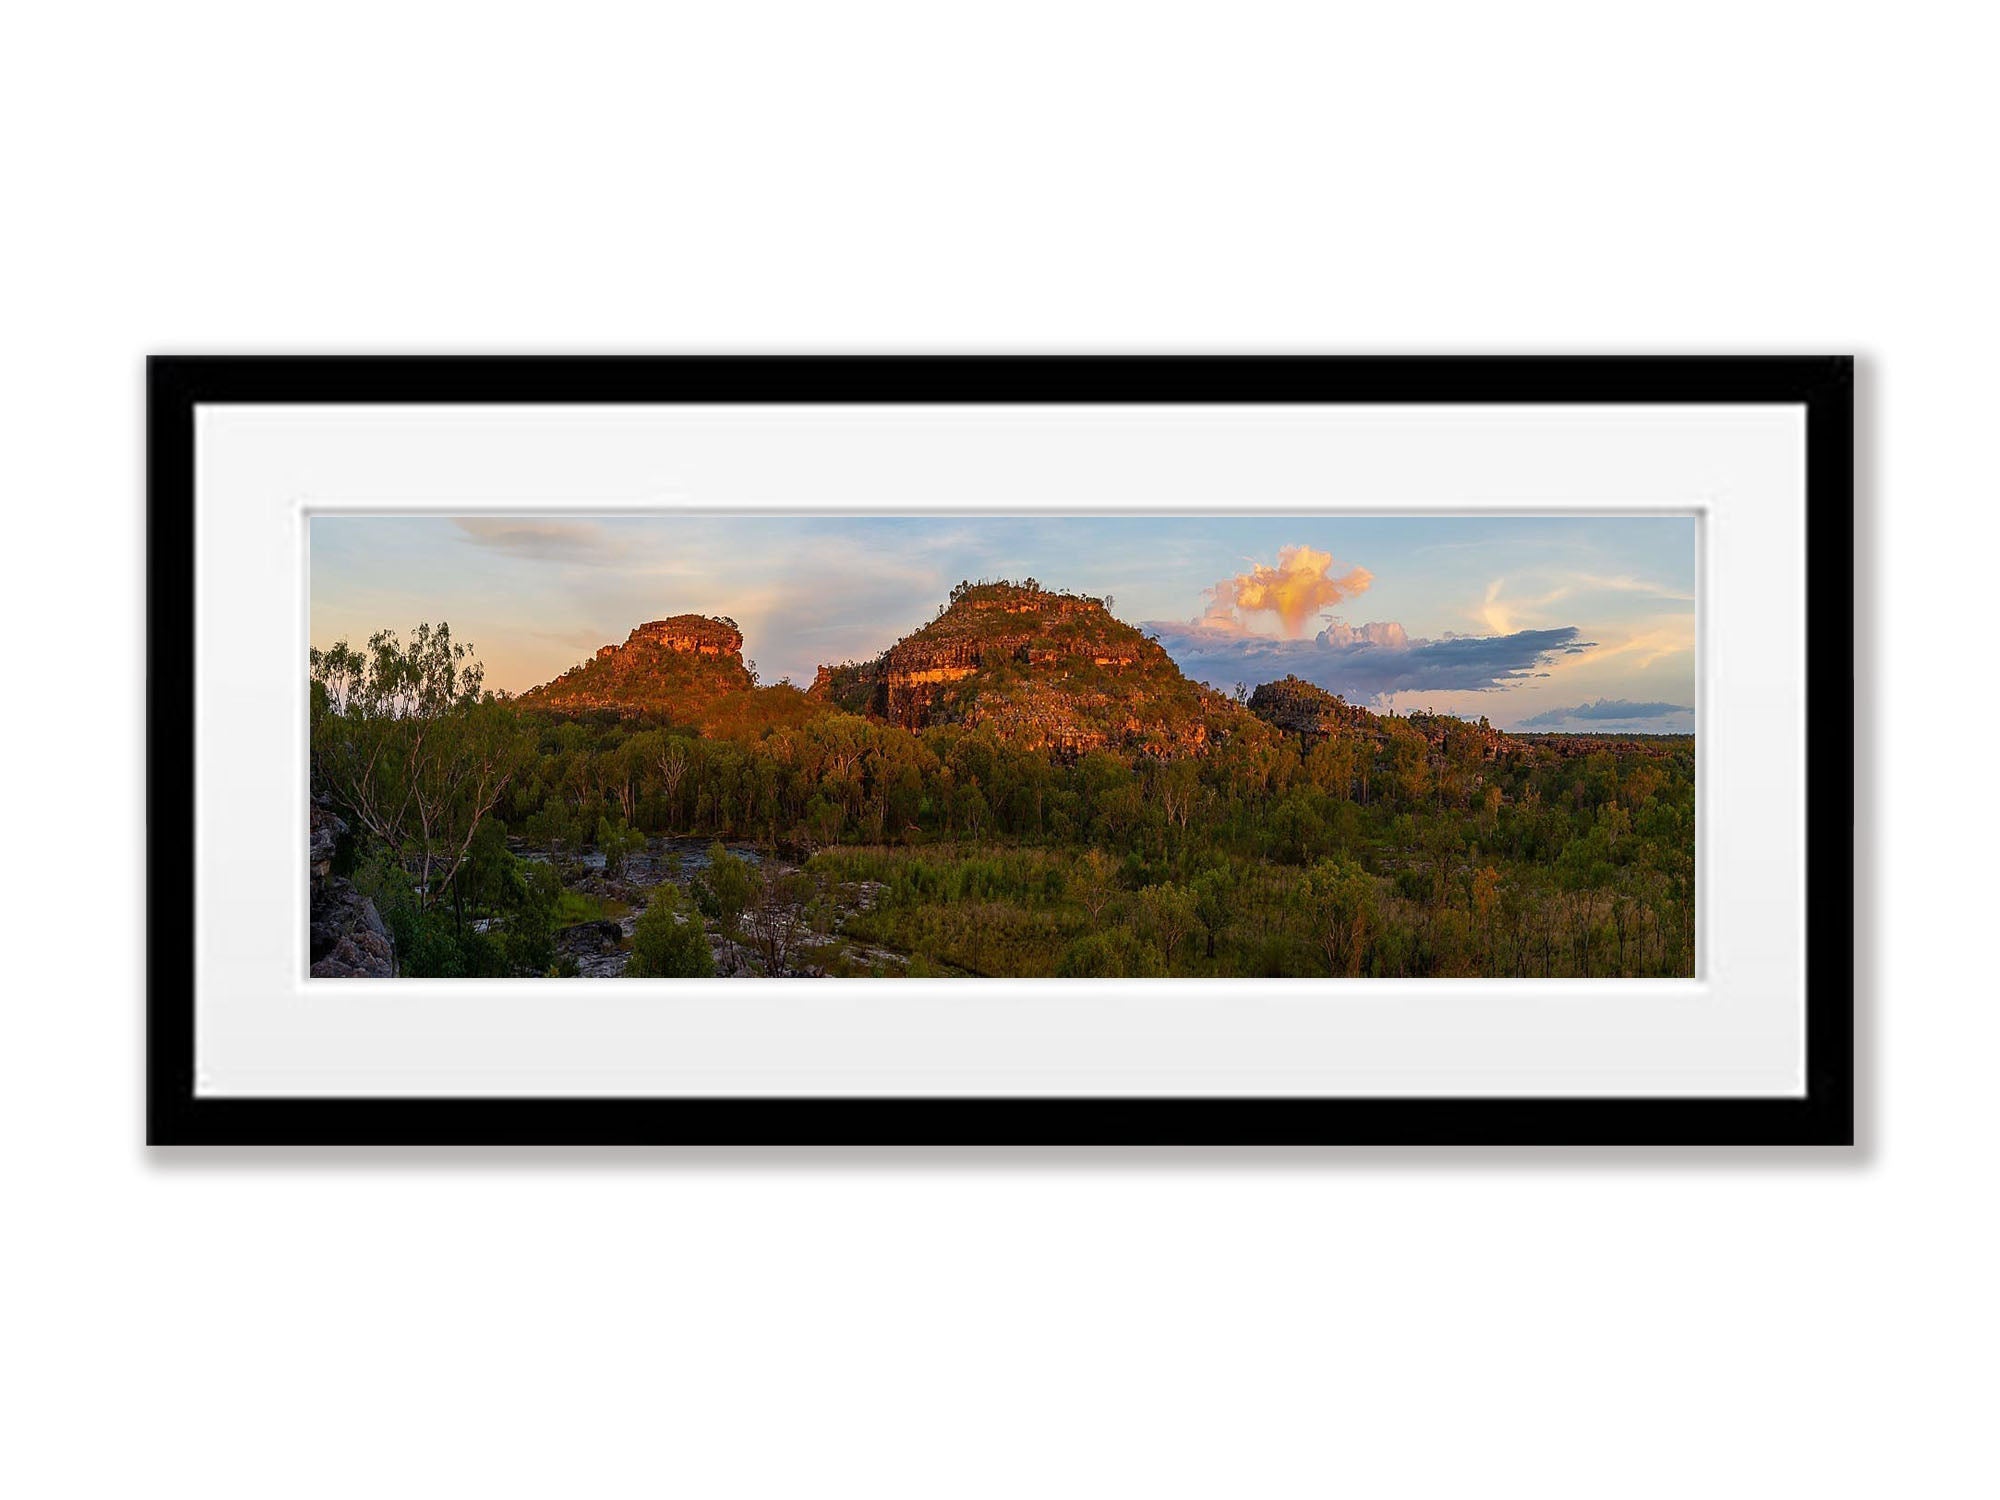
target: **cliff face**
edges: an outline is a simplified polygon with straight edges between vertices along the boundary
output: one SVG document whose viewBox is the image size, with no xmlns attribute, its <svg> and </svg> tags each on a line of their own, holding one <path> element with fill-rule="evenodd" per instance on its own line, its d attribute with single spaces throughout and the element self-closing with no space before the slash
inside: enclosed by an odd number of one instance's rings
<svg viewBox="0 0 2000 1500">
<path fill-rule="evenodd" d="M 743 638 L 733 621 L 689 614 L 645 623 L 634 628 L 623 648 L 602 647 L 597 654 L 601 657 L 639 645 L 650 646 L 669 652 L 711 657 L 732 657 L 740 667 Z"/>
<path fill-rule="evenodd" d="M 916 730 L 946 722 L 988 727 L 1014 744 L 1072 754 L 1114 746 L 1168 756 L 1200 750 L 1237 715 L 1226 699 L 1186 679 L 1158 645 L 1106 612 L 1100 600 L 1023 585 L 992 584 L 960 588 L 939 617 L 871 662 L 821 668 L 809 692 L 832 705 Z"/>
<path fill-rule="evenodd" d="M 656 713 L 685 718 L 724 694 L 749 688 L 752 682 L 741 656 L 743 637 L 733 621 L 697 615 L 680 615 L 639 625 L 622 644 L 601 646 L 591 660 L 522 695 L 521 704 L 569 713 L 605 710 L 623 713 Z"/>
</svg>

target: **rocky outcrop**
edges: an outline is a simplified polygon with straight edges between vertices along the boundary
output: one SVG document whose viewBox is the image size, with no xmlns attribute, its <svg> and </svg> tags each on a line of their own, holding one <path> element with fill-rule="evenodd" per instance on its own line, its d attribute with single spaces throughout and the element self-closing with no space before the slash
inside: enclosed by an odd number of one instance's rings
<svg viewBox="0 0 2000 1500">
<path fill-rule="evenodd" d="M 309 809 L 309 976 L 317 978 L 388 978 L 396 972 L 394 941 L 373 902 L 343 877 L 330 874 L 341 843 L 349 831 L 347 823 L 322 802 L 314 801 Z"/>
<path fill-rule="evenodd" d="M 732 620 L 688 614 L 645 623 L 636 627 L 627 638 L 626 649 L 637 643 L 646 643 L 671 652 L 702 656 L 735 658 L 740 666 L 743 636 Z M 601 657 L 616 648 L 604 648 L 598 653 Z"/>
<path fill-rule="evenodd" d="M 394 943 L 374 904 L 343 877 L 329 876 L 313 884 L 309 924 L 310 940 L 310 976 L 316 978 L 391 978 L 396 972 Z"/>
<path fill-rule="evenodd" d="M 1157 644 L 1110 614 L 1098 598 L 1044 590 L 1034 583 L 961 585 L 938 617 L 872 662 L 820 668 L 809 693 L 847 711 L 871 715 L 912 730 L 950 723 L 987 727 L 1012 744 L 1070 755 L 1113 746 L 1166 756 L 1199 751 L 1239 712 L 1218 695 L 1187 680 Z"/>
<path fill-rule="evenodd" d="M 560 962 L 573 965 L 578 976 L 590 978 L 615 977 L 623 973 L 630 961 L 630 952 L 624 941 L 629 938 L 632 918 L 624 921 L 608 919 L 590 920 L 563 928 L 555 935 L 555 946 Z"/>
<path fill-rule="evenodd" d="M 733 620 L 689 614 L 647 622 L 634 628 L 622 644 L 601 646 L 590 660 L 521 696 L 522 705 L 569 714 L 608 711 L 625 715 L 655 714 L 671 718 L 692 718 L 720 696 L 750 688 L 753 680 L 742 658 L 743 636 Z"/>
<path fill-rule="evenodd" d="M 809 697 L 850 713 L 877 718 L 887 718 L 887 681 L 882 661 L 819 666 L 807 693 Z"/>
<path fill-rule="evenodd" d="M 1434 753 L 1443 753 L 1449 746 L 1463 750 L 1469 744 L 1484 761 L 1494 761 L 1523 748 L 1517 740 L 1490 725 L 1483 716 L 1475 722 L 1451 716 L 1419 711 L 1410 714 L 1407 721 L 1426 741 Z"/>
<path fill-rule="evenodd" d="M 1251 713 L 1281 731 L 1308 739 L 1327 737 L 1339 733 L 1375 733 L 1378 728 L 1377 716 L 1310 682 L 1290 674 L 1274 682 L 1261 684 L 1251 693 L 1247 705 Z"/>
<path fill-rule="evenodd" d="M 309 809 L 309 864 L 311 876 L 316 879 L 325 878 L 329 873 L 341 840 L 350 831 L 346 822 L 321 803 L 313 802 Z"/>
</svg>

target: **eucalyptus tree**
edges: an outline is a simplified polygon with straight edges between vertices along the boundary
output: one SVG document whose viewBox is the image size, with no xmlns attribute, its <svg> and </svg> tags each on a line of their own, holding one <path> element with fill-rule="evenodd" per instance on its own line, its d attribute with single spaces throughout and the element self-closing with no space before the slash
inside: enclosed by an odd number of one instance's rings
<svg viewBox="0 0 2000 1500">
<path fill-rule="evenodd" d="M 317 689 L 310 734 L 313 777 L 371 835 L 385 845 L 428 906 L 436 903 L 468 858 L 474 835 L 530 754 L 530 744 L 513 709 L 482 692 L 483 669 L 470 643 L 454 640 L 448 624 L 417 626 L 405 643 L 393 631 L 379 631 L 358 651 L 343 639 L 325 651 L 312 650 L 308 664 Z"/>
</svg>

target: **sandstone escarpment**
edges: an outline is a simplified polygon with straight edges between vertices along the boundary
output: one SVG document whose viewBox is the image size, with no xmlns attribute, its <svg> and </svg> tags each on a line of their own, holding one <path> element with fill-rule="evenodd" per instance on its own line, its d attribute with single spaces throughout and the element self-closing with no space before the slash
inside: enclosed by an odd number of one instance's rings
<svg viewBox="0 0 2000 1500">
<path fill-rule="evenodd" d="M 630 649 L 635 643 L 648 644 L 670 652 L 712 657 L 721 656 L 736 658 L 740 666 L 743 637 L 733 620 L 689 614 L 645 623 L 635 627 L 628 638 L 624 649 Z M 602 648 L 600 655 L 613 648 Z"/>
<path fill-rule="evenodd" d="M 634 628 L 623 644 L 601 646 L 591 660 L 522 695 L 522 704 L 570 714 L 598 711 L 688 717 L 724 694 L 750 688 L 753 680 L 742 659 L 743 636 L 733 620 L 689 614 L 648 622 Z"/>
<path fill-rule="evenodd" d="M 988 728 L 1010 743 L 1072 755 L 1099 748 L 1135 749 L 1165 756 L 1201 750 L 1236 711 L 1220 696 L 1187 680 L 1157 644 L 1110 614 L 1100 599 L 1045 590 L 1032 582 L 961 585 L 936 619 L 871 662 L 821 668 L 809 692 L 838 707 L 886 720 L 912 730 L 952 723 Z"/>
</svg>

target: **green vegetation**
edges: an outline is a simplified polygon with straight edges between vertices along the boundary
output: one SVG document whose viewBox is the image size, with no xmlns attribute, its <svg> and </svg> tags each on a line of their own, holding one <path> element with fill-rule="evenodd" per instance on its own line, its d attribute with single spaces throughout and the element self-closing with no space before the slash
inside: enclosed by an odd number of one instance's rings
<svg viewBox="0 0 2000 1500">
<path fill-rule="evenodd" d="M 631 935 L 632 973 L 693 974 L 709 956 L 707 933 L 740 945 L 763 973 L 806 962 L 858 972 L 831 935 L 889 952 L 909 974 L 1265 976 L 1658 976 L 1691 974 L 1694 949 L 1694 743 L 1691 737 L 1611 740 L 1513 737 L 1445 716 L 1382 716 L 1340 704 L 1323 731 L 1289 733 L 1229 704 L 1196 752 L 1165 755 L 1128 747 L 1065 754 L 1017 743 L 989 722 L 903 729 L 782 687 L 742 689 L 684 712 L 562 714 L 479 692 L 477 670 L 441 626 L 404 649 L 378 635 L 367 652 L 314 653 L 313 786 L 358 832 L 357 886 L 377 900 L 406 973 L 550 973 L 563 927 L 623 914 L 566 888 L 584 851 L 603 852 L 608 875 L 660 837 L 716 842 L 685 888 L 657 886 Z M 768 851 L 761 864 L 732 855 L 722 841 Z"/>
<path fill-rule="evenodd" d="M 628 976 L 655 978 L 709 977 L 716 973 L 712 954 L 699 919 L 682 913 L 678 897 L 671 887 L 661 887 L 639 918 L 633 935 L 633 956 L 625 972 Z"/>
</svg>

